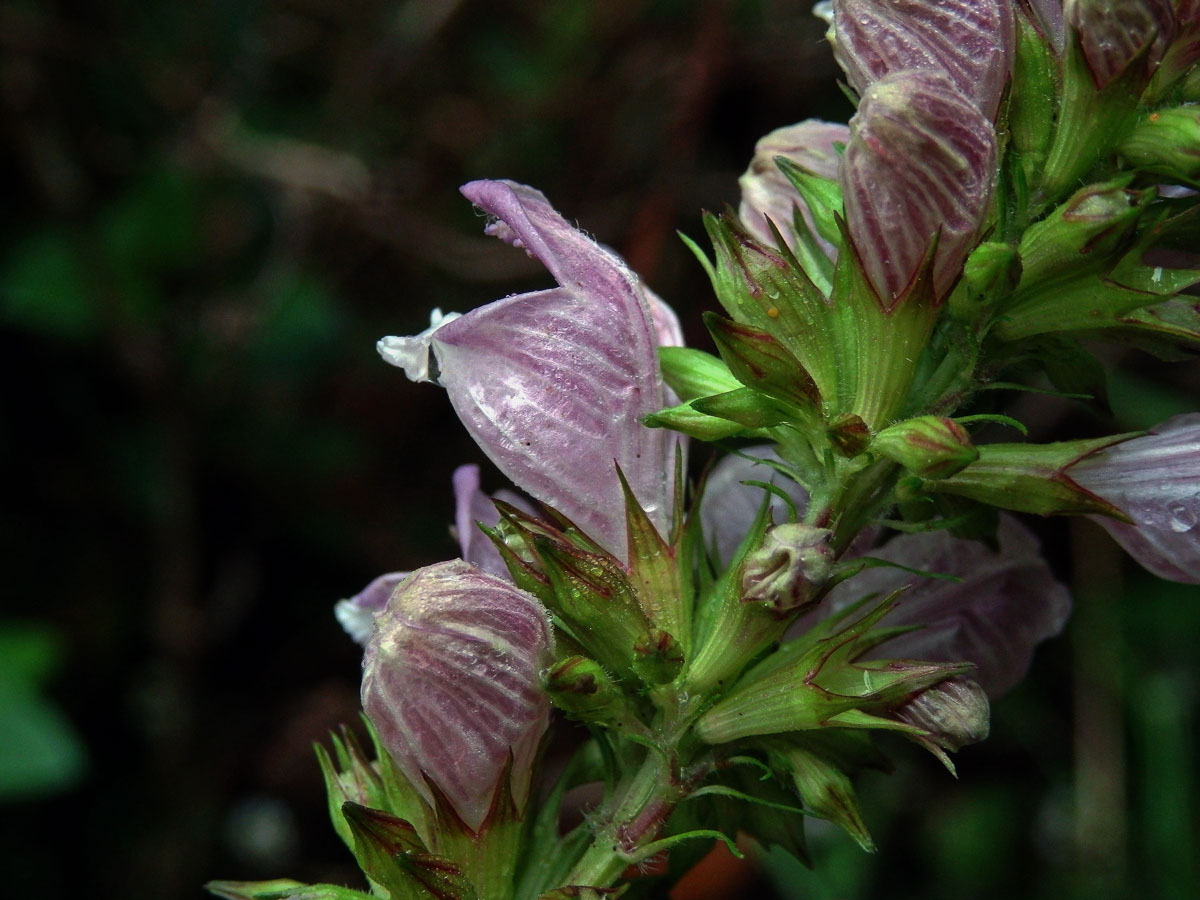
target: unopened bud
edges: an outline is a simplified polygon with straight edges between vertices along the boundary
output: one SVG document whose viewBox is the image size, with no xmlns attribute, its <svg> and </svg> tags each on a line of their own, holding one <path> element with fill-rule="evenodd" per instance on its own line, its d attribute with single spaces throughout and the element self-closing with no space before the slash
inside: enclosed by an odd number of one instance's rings
<svg viewBox="0 0 1200 900">
<path fill-rule="evenodd" d="M 1085 60 L 1096 89 L 1101 90 L 1136 63 L 1140 66 L 1139 75 L 1143 82 L 1160 56 L 1165 37 L 1169 37 L 1174 23 L 1174 18 L 1168 5 L 1156 0 L 1065 0 L 1063 5 L 1064 19 L 1076 33 Z"/>
<path fill-rule="evenodd" d="M 930 742 L 947 751 L 954 752 L 965 746 L 982 741 L 989 735 L 990 726 L 988 695 L 978 683 L 968 678 L 959 677 L 946 680 L 920 693 L 912 700 L 894 711 L 894 718 L 922 729 L 929 735 L 919 741 L 924 744 Z"/>
<path fill-rule="evenodd" d="M 851 458 L 862 452 L 870 442 L 870 430 L 861 417 L 852 413 L 845 413 L 835 418 L 829 425 L 828 432 L 830 439 L 836 448 L 846 457 Z"/>
<path fill-rule="evenodd" d="M 611 713 L 618 712 L 623 705 L 623 695 L 611 675 L 597 661 L 578 655 L 561 660 L 549 669 L 545 676 L 545 687 L 554 705 L 574 717 L 585 719 L 609 719 Z"/>
<path fill-rule="evenodd" d="M 872 451 L 902 465 L 911 472 L 923 478 L 939 479 L 954 475 L 979 458 L 979 452 L 973 445 L 965 429 L 952 419 L 935 416 L 923 416 L 896 423 L 877 434 L 871 446 Z"/>
<path fill-rule="evenodd" d="M 554 648 L 548 614 L 533 596 L 462 561 L 454 560 L 417 570 L 395 589 L 365 649 L 362 706 L 394 761 L 409 783 L 432 804 L 434 795 L 427 782 L 442 793 L 468 828 L 477 833 L 486 821 L 503 773 L 509 772 L 509 789 L 519 808 L 525 804 L 535 753 L 548 719 L 548 702 L 541 688 L 541 672 Z"/>
<path fill-rule="evenodd" d="M 973 248 L 990 205 L 996 173 L 996 136 L 992 121 L 944 75 L 936 71 L 903 70 L 874 81 L 864 93 L 857 112 L 850 124 L 851 135 L 843 156 L 842 169 L 846 223 L 867 276 L 884 311 L 891 311 L 920 281 L 918 276 L 936 239 L 932 265 L 933 300 L 940 303 L 958 280 L 966 254 Z M 917 205 L 911 201 L 918 194 L 928 201 Z M 946 130 L 945 122 L 955 122 L 955 129 Z"/>
<path fill-rule="evenodd" d="M 798 523 L 775 526 L 768 530 L 759 549 L 747 558 L 742 575 L 742 601 L 748 603 L 758 603 L 778 613 L 792 612 L 811 604 L 828 577 L 832 561 L 832 551 L 829 546 L 830 530 Z"/>
<path fill-rule="evenodd" d="M 964 322 L 975 322 L 988 313 L 995 303 L 1011 292 L 1020 280 L 1022 262 L 1014 245 L 996 242 L 985 242 L 977 246 L 968 257 L 964 265 L 963 277 L 949 299 L 950 313 L 957 319 Z"/>
<path fill-rule="evenodd" d="M 684 662 L 684 654 L 681 645 L 671 634 L 661 629 L 652 628 L 645 638 L 634 643 L 632 669 L 645 682 L 652 685 L 663 684 L 673 681 L 680 671 Z"/>
<path fill-rule="evenodd" d="M 1200 172 L 1200 105 L 1186 105 L 1153 112 L 1137 125 L 1119 148 L 1119 152 L 1133 165 L 1177 178 L 1194 179 Z"/>
<path fill-rule="evenodd" d="M 789 774 L 806 808 L 814 814 L 830 821 L 842 828 L 867 852 L 874 852 L 875 847 L 862 816 L 850 775 L 830 757 L 799 746 L 791 746 L 770 756 L 774 768 L 781 769 Z"/>
</svg>

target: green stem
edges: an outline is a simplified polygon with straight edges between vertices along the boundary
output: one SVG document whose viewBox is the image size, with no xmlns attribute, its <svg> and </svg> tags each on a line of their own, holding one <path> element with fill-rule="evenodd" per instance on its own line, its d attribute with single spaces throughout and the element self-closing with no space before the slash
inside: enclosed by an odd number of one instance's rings
<svg viewBox="0 0 1200 900">
<path fill-rule="evenodd" d="M 603 818 L 597 825 L 595 839 L 570 872 L 566 884 L 608 888 L 632 861 L 638 849 L 654 840 L 670 812 L 684 795 L 666 758 L 656 751 L 648 751 L 640 767 L 633 775 L 619 784 L 613 799 L 602 814 Z"/>
<path fill-rule="evenodd" d="M 896 464 L 888 460 L 879 460 L 857 474 L 844 484 L 837 502 L 832 544 L 835 554 L 840 555 L 866 525 L 883 511 L 883 507 L 892 504 L 891 491 L 900 470 Z"/>
</svg>

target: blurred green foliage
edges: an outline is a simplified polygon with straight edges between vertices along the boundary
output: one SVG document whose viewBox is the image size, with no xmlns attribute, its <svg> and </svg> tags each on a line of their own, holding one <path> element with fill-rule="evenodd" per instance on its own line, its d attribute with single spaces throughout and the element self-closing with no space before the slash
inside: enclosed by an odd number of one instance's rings
<svg viewBox="0 0 1200 900">
<path fill-rule="evenodd" d="M 61 643 L 45 625 L 0 622 L 0 801 L 41 796 L 68 789 L 78 784 L 86 769 L 86 752 L 80 737 L 57 704 L 44 694 L 44 685 L 61 661 Z"/>
</svg>

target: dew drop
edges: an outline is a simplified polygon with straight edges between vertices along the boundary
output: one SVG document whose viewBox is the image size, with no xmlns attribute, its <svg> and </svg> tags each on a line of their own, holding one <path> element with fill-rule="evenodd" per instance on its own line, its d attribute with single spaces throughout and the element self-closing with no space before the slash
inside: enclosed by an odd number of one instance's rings
<svg viewBox="0 0 1200 900">
<path fill-rule="evenodd" d="M 1168 507 L 1168 526 L 1173 532 L 1180 533 L 1188 532 L 1197 525 L 1197 515 L 1191 507 L 1181 502 L 1177 502 Z"/>
</svg>

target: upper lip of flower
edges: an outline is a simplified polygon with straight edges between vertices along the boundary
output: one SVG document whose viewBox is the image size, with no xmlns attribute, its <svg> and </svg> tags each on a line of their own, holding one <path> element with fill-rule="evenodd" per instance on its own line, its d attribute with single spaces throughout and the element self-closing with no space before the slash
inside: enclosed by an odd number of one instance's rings
<svg viewBox="0 0 1200 900">
<path fill-rule="evenodd" d="M 447 389 L 452 405 L 476 442 L 510 480 L 539 501 L 557 509 L 613 554 L 625 557 L 625 510 L 615 467 L 619 466 L 655 526 L 665 531 L 671 509 L 674 449 L 679 436 L 642 426 L 641 419 L 667 405 L 657 354 L 659 341 L 678 339 L 678 324 L 669 308 L 643 287 L 637 276 L 613 253 L 568 224 L 536 189 L 505 181 L 477 181 L 463 186 L 463 194 L 493 218 L 486 230 L 541 260 L 559 284 L 553 289 L 507 297 L 435 326 L 415 338 L 384 338 L 379 347 L 386 360 L 403 366 L 411 378 L 427 374 L 429 350 L 438 363 L 438 381 Z"/>
</svg>

